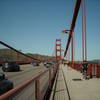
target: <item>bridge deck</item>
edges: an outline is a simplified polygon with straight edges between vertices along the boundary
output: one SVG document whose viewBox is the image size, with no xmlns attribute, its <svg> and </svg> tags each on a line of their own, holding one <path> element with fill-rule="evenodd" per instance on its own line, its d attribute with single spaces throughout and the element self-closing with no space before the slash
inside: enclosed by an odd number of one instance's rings
<svg viewBox="0 0 100 100">
<path fill-rule="evenodd" d="M 83 79 L 83 77 L 81 73 L 75 70 L 74 70 L 67 66 L 61 65 L 60 66 L 58 76 L 56 82 L 55 80 L 55 85 L 54 85 L 50 99 L 51 100 L 100 100 L 100 78 L 94 78 L 87 80 Z"/>
</svg>

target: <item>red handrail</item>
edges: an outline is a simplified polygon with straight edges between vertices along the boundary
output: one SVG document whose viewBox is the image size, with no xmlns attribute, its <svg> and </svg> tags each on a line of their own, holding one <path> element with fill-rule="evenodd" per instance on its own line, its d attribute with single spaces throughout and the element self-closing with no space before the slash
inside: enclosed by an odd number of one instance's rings
<svg viewBox="0 0 100 100">
<path fill-rule="evenodd" d="M 33 78 L 25 82 L 11 90 L 0 96 L 0 100 L 8 100 L 6 99 L 14 95 L 19 92 L 27 86 L 32 82 L 34 81 L 35 83 L 36 94 L 35 94 L 37 99 L 35 100 L 41 100 L 39 99 L 40 97 L 37 97 L 40 95 L 39 90 L 39 86 L 40 82 L 39 84 L 39 78 L 47 72 L 49 72 L 50 77 L 49 75 L 49 82 L 48 80 L 49 85 L 51 85 L 52 78 L 51 80 L 52 76 L 51 78 L 51 71 L 49 71 L 53 68 L 54 69 L 55 67 L 56 71 L 52 74 L 54 75 L 54 73 L 56 73 L 58 65 L 56 65 L 56 66 L 45 70 L 38 73 L 34 76 L 33 77 Z M 44 96 L 40 96 L 42 97 Z M 53 76 L 53 78 L 54 78 L 54 77 Z M 50 86 L 50 87 L 51 87 L 52 86 Z"/>
</svg>

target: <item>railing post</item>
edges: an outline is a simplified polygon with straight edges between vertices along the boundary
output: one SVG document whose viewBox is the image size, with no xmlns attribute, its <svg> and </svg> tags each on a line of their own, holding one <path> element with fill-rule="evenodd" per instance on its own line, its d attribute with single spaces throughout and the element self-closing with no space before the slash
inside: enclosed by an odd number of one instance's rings
<svg viewBox="0 0 100 100">
<path fill-rule="evenodd" d="M 49 87 L 51 90 L 51 69 L 49 69 Z"/>
<path fill-rule="evenodd" d="M 53 65 L 53 76 L 54 78 L 55 71 L 55 67 Z"/>
<path fill-rule="evenodd" d="M 98 65 L 94 64 L 94 74 L 96 77 L 96 66 Z"/>
<path fill-rule="evenodd" d="M 40 87 L 40 83 L 39 79 L 36 79 L 35 82 L 35 96 L 36 100 L 41 100 L 41 96 Z"/>
</svg>

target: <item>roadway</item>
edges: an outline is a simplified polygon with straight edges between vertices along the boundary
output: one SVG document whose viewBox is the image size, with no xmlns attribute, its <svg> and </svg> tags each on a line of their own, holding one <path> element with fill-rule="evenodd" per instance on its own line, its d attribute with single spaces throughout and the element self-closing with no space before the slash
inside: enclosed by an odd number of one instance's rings
<svg viewBox="0 0 100 100">
<path fill-rule="evenodd" d="M 9 80 L 13 81 L 14 85 L 14 87 L 26 81 L 27 80 L 31 79 L 35 74 L 41 71 L 45 71 L 43 70 L 48 69 L 46 67 L 42 65 L 40 66 L 34 66 L 30 64 L 26 64 L 24 65 L 20 65 L 20 69 L 22 69 L 18 72 L 4 72 L 6 76 Z M 0 72 L 2 72 L 1 68 L 0 67 Z"/>
<path fill-rule="evenodd" d="M 30 64 L 25 64 L 27 65 L 22 65 L 20 66 L 21 70 L 22 71 L 16 72 L 4 72 L 5 74 L 9 80 L 13 81 L 14 85 L 14 87 L 21 85 L 21 84 L 26 82 L 27 80 L 31 80 L 34 75 L 36 75 L 36 73 L 38 73 L 47 69 L 49 69 L 42 65 L 38 66 L 34 66 Z M 10 96 L 11 100 L 13 98 L 15 100 L 36 100 L 35 95 L 35 83 L 33 80 L 31 83 L 24 88 L 19 92 L 14 94 L 15 95 Z M 43 76 L 42 76 L 38 78 L 40 83 L 40 87 L 39 88 L 42 95 L 46 93 L 45 92 L 47 88 L 48 84 L 47 86 L 49 79 L 49 71 L 45 73 L 44 72 Z M 51 71 L 51 75 L 53 72 L 53 68 Z M 1 68 L 0 67 L 0 72 L 2 72 Z"/>
</svg>

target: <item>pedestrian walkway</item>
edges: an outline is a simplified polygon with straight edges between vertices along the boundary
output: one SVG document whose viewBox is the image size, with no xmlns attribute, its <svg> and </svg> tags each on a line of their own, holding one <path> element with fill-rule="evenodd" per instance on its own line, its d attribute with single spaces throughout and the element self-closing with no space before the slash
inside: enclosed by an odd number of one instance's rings
<svg viewBox="0 0 100 100">
<path fill-rule="evenodd" d="M 83 79 L 82 77 L 83 77 L 81 73 L 75 70 L 74 70 L 66 65 L 64 66 L 65 65 L 60 65 L 57 79 L 55 80 L 55 84 L 53 88 L 50 100 L 100 100 L 100 78 L 94 78 L 87 80 Z M 69 95 L 68 93 L 69 91 Z"/>
<path fill-rule="evenodd" d="M 54 100 L 52 99 L 57 100 L 69 100 L 68 97 L 68 96 L 65 83 L 64 80 L 64 79 L 61 66 L 59 68 L 58 74 L 56 78 L 57 80 L 56 79 L 54 85 L 52 95 L 50 100 Z"/>
</svg>

